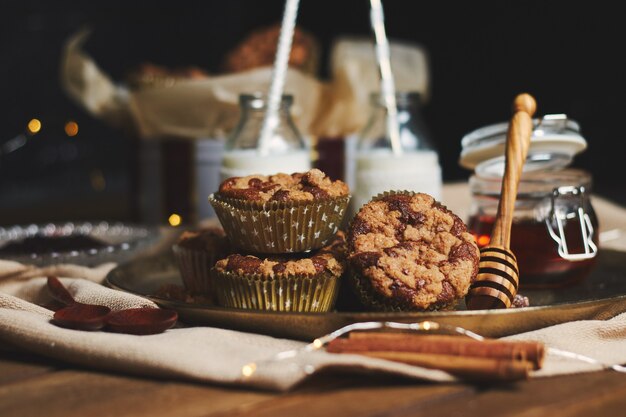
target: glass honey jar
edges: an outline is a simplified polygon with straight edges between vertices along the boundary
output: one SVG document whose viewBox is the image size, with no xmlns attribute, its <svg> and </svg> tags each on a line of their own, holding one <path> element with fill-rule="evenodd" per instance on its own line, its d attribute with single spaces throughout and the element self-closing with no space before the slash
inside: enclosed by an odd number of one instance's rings
<svg viewBox="0 0 626 417">
<path fill-rule="evenodd" d="M 598 249 L 598 221 L 591 203 L 592 175 L 586 171 L 567 168 L 575 155 L 586 148 L 586 142 L 580 133 L 578 124 L 563 115 L 549 115 L 536 120 L 528 156 L 519 185 L 511 234 L 511 250 L 517 256 L 521 288 L 554 288 L 574 284 L 586 278 L 594 266 Z M 466 135 L 463 140 L 463 150 L 460 162 L 462 166 L 474 168 L 474 172 L 469 181 L 472 199 L 467 225 L 480 247 L 488 245 L 499 201 L 504 160 L 504 142 L 506 135 L 506 125 L 492 125 Z"/>
</svg>

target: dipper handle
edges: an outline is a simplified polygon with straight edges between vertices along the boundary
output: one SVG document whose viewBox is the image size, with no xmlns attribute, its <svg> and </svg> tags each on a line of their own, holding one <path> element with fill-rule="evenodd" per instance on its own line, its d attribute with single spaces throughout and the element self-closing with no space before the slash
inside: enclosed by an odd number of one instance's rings
<svg viewBox="0 0 626 417">
<path fill-rule="evenodd" d="M 483 248 L 481 252 L 477 276 L 466 297 L 466 304 L 469 310 L 484 309 L 509 308 L 517 292 L 519 284 L 519 274 L 516 257 L 510 250 L 510 237 L 518 186 L 522 171 L 527 155 L 533 127 L 532 122 L 532 116 L 536 109 L 535 99 L 527 94 L 520 94 L 515 99 L 513 106 L 513 114 L 508 128 L 505 155 L 505 167 L 498 209 L 489 245 Z"/>
<path fill-rule="evenodd" d="M 513 105 L 513 114 L 508 127 L 505 155 L 505 167 L 498 209 L 490 240 L 490 245 L 502 247 L 508 249 L 510 245 L 510 234 L 519 182 L 528 151 L 533 128 L 532 117 L 536 109 L 536 102 L 530 94 L 522 93 L 515 98 Z"/>
</svg>

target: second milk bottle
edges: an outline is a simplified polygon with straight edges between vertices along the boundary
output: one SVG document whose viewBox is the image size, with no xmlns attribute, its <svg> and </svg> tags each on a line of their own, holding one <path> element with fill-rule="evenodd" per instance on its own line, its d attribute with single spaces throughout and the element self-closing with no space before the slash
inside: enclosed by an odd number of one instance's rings
<svg viewBox="0 0 626 417">
<path fill-rule="evenodd" d="M 357 137 L 357 148 L 355 154 L 355 187 L 351 211 L 355 213 L 364 204 L 377 194 L 392 190 L 403 190 L 427 193 L 436 199 L 441 200 L 442 174 L 438 154 L 420 115 L 420 94 L 415 92 L 396 92 L 397 114 L 402 154 L 398 156 L 392 152 L 391 142 L 386 127 L 387 111 L 381 95 L 377 93 L 371 95 L 371 113 L 368 121 Z"/>
</svg>

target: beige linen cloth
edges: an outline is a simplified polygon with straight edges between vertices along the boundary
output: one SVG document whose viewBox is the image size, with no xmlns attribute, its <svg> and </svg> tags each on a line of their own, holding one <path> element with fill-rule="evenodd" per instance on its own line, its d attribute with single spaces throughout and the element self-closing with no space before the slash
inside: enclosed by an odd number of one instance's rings
<svg viewBox="0 0 626 417">
<path fill-rule="evenodd" d="M 142 306 L 155 306 L 151 301 L 99 285 L 115 264 L 105 264 L 93 269 L 71 265 L 58 265 L 41 269 L 0 259 L 0 343 L 7 343 L 22 349 L 70 363 L 96 369 L 108 370 L 154 377 L 184 379 L 202 382 L 249 386 L 282 391 L 290 389 L 313 373 L 325 369 L 371 373 L 388 373 L 429 381 L 455 381 L 454 377 L 444 372 L 359 356 L 330 354 L 321 350 L 302 352 L 283 360 L 274 360 L 277 353 L 303 348 L 305 343 L 260 335 L 208 327 L 176 327 L 161 334 L 144 336 L 70 330 L 50 324 L 52 312 L 37 305 L 52 301 L 44 283 L 46 275 L 58 275 L 78 301 L 107 305 L 114 310 Z M 537 377 L 602 370 L 609 365 L 626 363 L 626 312 L 607 320 L 587 320 L 566 323 L 512 336 L 506 339 L 542 341 L 549 348 L 544 368 L 531 375 Z M 594 203 L 608 237 L 604 247 L 626 251 L 626 210 L 605 200 L 595 198 Z M 443 201 L 460 215 L 467 202 L 450 196 L 464 195 L 462 185 L 445 187 Z M 567 357 L 556 350 L 566 351 L 594 359 L 590 361 Z M 244 376 L 244 370 L 255 370 L 250 376 Z M 254 368 L 245 366 L 255 362 Z"/>
</svg>

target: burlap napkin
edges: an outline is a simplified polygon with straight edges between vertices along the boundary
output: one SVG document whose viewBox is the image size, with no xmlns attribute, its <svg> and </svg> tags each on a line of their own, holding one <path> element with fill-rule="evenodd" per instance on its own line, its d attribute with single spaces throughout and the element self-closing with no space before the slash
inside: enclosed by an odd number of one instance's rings
<svg viewBox="0 0 626 417">
<path fill-rule="evenodd" d="M 51 302 L 45 283 L 45 275 L 58 275 L 78 301 L 103 304 L 115 309 L 154 305 L 148 300 L 105 287 L 99 284 L 114 264 L 102 265 L 96 268 L 87 268 L 70 265 L 58 265 L 42 269 L 0 260 L 0 340 L 26 350 L 82 366 L 154 377 L 180 378 L 204 382 L 251 386 L 276 390 L 290 389 L 313 373 L 325 368 L 365 372 L 383 372 L 429 381 L 454 381 L 454 377 L 444 372 L 359 356 L 330 354 L 320 350 L 299 353 L 287 359 L 275 360 L 277 353 L 304 348 L 305 343 L 259 335 L 208 327 L 177 327 L 157 335 L 139 336 L 99 332 L 89 332 L 64 329 L 50 323 L 52 312 L 39 306 Z M 570 322 L 510 337 L 506 339 L 542 341 L 549 348 L 544 367 L 539 371 L 532 373 L 532 377 L 539 377 L 602 370 L 608 365 L 626 363 L 626 312 L 608 320 L 591 320 Z M 610 229 L 619 231 L 603 246 L 625 250 L 619 230 L 625 230 L 624 209 L 605 201 L 596 200 L 596 209 Z M 586 358 L 574 358 L 574 353 Z"/>
</svg>

